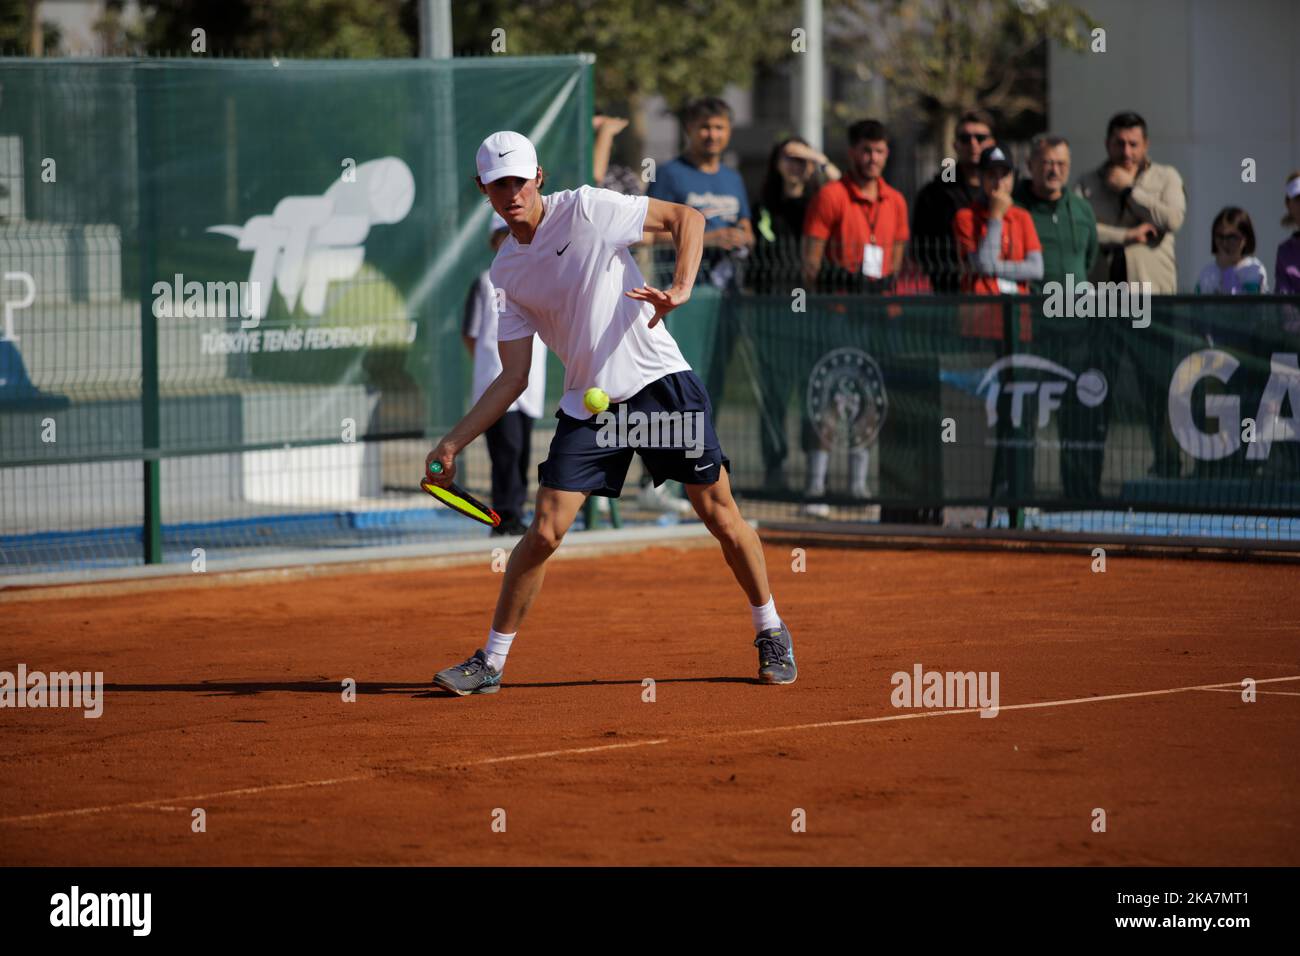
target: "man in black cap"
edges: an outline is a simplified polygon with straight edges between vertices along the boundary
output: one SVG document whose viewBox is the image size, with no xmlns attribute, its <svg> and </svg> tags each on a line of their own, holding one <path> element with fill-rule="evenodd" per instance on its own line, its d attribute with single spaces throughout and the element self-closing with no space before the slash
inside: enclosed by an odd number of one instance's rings
<svg viewBox="0 0 1300 956">
<path fill-rule="evenodd" d="M 955 214 L 953 227 L 959 255 L 966 270 L 962 280 L 962 291 L 969 294 L 1029 294 L 1028 281 L 1041 281 L 1043 274 L 1042 249 L 1032 217 L 1025 209 L 1014 205 L 1012 195 L 1015 176 L 1012 161 L 999 146 L 990 146 L 980 156 L 981 194 L 973 203 Z"/>
<path fill-rule="evenodd" d="M 1042 280 L 1043 264 L 1041 245 L 1030 212 L 1013 204 L 1014 167 L 1008 155 L 998 146 L 986 148 L 980 158 L 981 195 L 973 204 L 959 211 L 954 220 L 954 233 L 958 251 L 967 270 L 962 277 L 962 292 L 976 295 L 1028 295 L 1030 282 Z M 994 466 L 993 495 L 1023 500 L 1032 496 L 1034 417 L 1023 415 L 1023 405 L 1012 404 L 1009 416 L 998 414 L 996 439 L 1000 452 Z M 963 306 L 959 314 L 959 328 L 964 336 L 1004 341 L 1004 311 L 1001 304 Z M 1032 339 L 1032 321 L 1027 306 L 1019 307 L 1019 340 L 1023 343 Z"/>
<path fill-rule="evenodd" d="M 915 203 L 912 232 L 912 255 L 920 264 L 930 279 L 934 293 L 955 294 L 959 291 L 959 279 L 962 269 L 955 251 L 952 224 L 958 210 L 972 204 L 978 198 L 980 187 L 979 158 L 982 152 L 996 142 L 991 115 L 983 110 L 971 109 L 963 113 L 957 122 L 953 145 L 955 157 L 947 157 L 935 177 L 919 191 Z"/>
</svg>

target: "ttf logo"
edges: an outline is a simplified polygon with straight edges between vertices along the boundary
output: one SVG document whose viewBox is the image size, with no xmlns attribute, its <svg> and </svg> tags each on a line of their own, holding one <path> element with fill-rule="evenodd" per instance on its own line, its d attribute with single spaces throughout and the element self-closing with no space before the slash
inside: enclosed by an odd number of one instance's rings
<svg viewBox="0 0 1300 956">
<path fill-rule="evenodd" d="M 400 159 L 392 156 L 366 162 L 347 171 L 320 196 L 290 196 L 279 200 L 271 214 L 251 217 L 243 226 L 221 225 L 209 227 L 207 231 L 236 238 L 239 250 L 253 252 L 248 282 L 253 289 L 269 289 L 273 281 L 291 312 L 300 298 L 306 314 L 317 317 L 323 313 L 329 283 L 350 279 L 360 270 L 365 253 L 363 244 L 373 225 L 394 224 L 405 218 L 414 203 L 415 183 L 409 167 Z M 270 296 L 256 296 L 248 327 L 255 327 L 266 314 Z"/>
<path fill-rule="evenodd" d="M 1100 406 L 1108 394 L 1108 382 L 1098 369 L 1090 369 L 1078 374 L 1050 360 L 1030 354 L 1017 353 L 997 360 L 989 367 L 975 390 L 984 396 L 988 427 L 994 427 L 999 419 L 999 399 L 1002 394 L 1010 396 L 1011 425 L 1020 428 L 1024 415 L 1024 406 L 1027 396 L 1036 395 L 1038 428 L 1047 427 L 1053 411 L 1061 407 L 1062 399 L 1073 382 L 1075 394 L 1079 402 L 1088 407 Z M 1002 373 L 1010 368 L 1037 371 L 1054 377 L 1034 380 L 1001 381 Z"/>
</svg>

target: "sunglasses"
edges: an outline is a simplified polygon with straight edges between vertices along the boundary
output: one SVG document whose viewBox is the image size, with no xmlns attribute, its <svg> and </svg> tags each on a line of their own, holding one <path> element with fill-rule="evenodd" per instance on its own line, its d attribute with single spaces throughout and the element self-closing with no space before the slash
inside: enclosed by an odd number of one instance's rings
<svg viewBox="0 0 1300 956">
<path fill-rule="evenodd" d="M 960 133 L 956 135 L 957 142 L 966 142 L 971 143 L 988 141 L 992 138 L 991 135 L 984 134 L 964 133 Z"/>
<path fill-rule="evenodd" d="M 1224 234 L 1220 234 L 1216 233 L 1213 238 L 1217 241 L 1223 243 L 1244 241 L 1244 236 L 1238 233 Z"/>
</svg>

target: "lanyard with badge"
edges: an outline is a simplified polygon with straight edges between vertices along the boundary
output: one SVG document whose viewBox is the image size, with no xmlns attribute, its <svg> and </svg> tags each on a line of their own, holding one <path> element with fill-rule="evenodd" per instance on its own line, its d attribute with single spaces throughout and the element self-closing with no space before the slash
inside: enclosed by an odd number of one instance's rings
<svg viewBox="0 0 1300 956">
<path fill-rule="evenodd" d="M 870 203 L 869 206 L 874 206 L 874 214 L 868 214 L 867 221 L 869 237 L 868 242 L 863 248 L 862 274 L 868 278 L 879 279 L 883 277 L 883 248 L 877 244 L 876 233 L 876 226 L 883 201 L 878 183 L 877 188 L 877 199 L 875 203 Z"/>
</svg>

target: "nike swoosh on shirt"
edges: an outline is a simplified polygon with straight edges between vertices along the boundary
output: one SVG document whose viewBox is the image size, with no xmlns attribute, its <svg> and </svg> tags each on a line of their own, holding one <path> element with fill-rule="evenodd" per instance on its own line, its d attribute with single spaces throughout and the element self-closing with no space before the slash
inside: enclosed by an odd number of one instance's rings
<svg viewBox="0 0 1300 956">
<path fill-rule="evenodd" d="M 693 469 L 698 472 L 706 469 L 711 468 L 713 463 L 708 463 L 701 466 L 697 466 Z"/>
<path fill-rule="evenodd" d="M 571 242 L 564 244 L 566 245 L 557 251 L 557 256 L 563 255 L 563 254 L 567 249 L 571 243 Z"/>
</svg>

